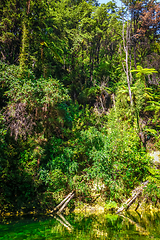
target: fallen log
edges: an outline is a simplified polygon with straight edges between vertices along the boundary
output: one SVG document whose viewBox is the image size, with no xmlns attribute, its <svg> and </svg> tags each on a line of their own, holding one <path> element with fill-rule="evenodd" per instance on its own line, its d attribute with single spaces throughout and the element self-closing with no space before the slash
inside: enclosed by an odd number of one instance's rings
<svg viewBox="0 0 160 240">
<path fill-rule="evenodd" d="M 131 197 L 122 205 L 123 206 L 119 208 L 116 213 L 117 214 L 123 211 L 124 210 L 128 210 L 130 206 L 134 203 L 137 198 L 142 192 L 148 183 L 148 181 L 147 181 L 143 183 L 142 183 L 140 187 L 136 188 L 133 192 L 135 193 L 131 196 L 133 197 Z"/>
<path fill-rule="evenodd" d="M 72 194 L 73 196 L 74 191 L 72 191 L 72 192 L 68 194 L 66 198 L 58 205 L 54 208 L 54 211 L 57 211 L 58 209 L 59 208 L 69 199 Z"/>
<path fill-rule="evenodd" d="M 58 214 L 62 212 L 67 205 L 74 196 L 74 192 L 67 200 L 66 202 L 65 200 L 65 202 L 62 206 L 58 211 Z"/>
</svg>

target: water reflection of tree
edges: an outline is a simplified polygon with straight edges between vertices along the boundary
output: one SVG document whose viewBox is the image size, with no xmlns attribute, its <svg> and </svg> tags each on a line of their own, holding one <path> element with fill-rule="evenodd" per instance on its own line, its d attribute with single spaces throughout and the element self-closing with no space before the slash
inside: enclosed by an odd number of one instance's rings
<svg viewBox="0 0 160 240">
<path fill-rule="evenodd" d="M 128 220 L 128 222 L 136 227 L 136 231 L 140 232 L 141 235 L 147 235 L 145 236 L 149 235 L 149 232 L 143 227 L 138 223 L 130 218 L 131 217 L 126 216 L 122 214 L 119 216 L 123 217 L 123 218 Z M 131 214 L 129 215 L 133 217 Z"/>
<path fill-rule="evenodd" d="M 58 221 L 65 227 L 70 231 L 74 228 L 71 226 L 71 225 L 65 218 L 62 214 L 58 214 L 55 216 L 53 217 Z"/>
<path fill-rule="evenodd" d="M 108 239 L 112 240 L 115 239 L 134 239 L 139 240 L 152 238 L 159 239 L 160 233 L 160 217 L 158 212 L 152 214 L 151 211 L 143 214 L 137 212 L 133 212 L 125 212 L 125 215 L 121 216 L 115 214 L 111 214 L 89 215 L 80 213 L 76 215 L 72 214 L 65 216 L 61 215 L 54 215 L 40 217 L 36 216 L 32 216 L 32 218 L 28 219 L 19 219 L 12 223 L 0 225 L 0 239 L 6 240 L 11 239 L 19 240 L 21 235 L 21 239 L 25 239 L 29 240 L 36 239 L 40 239 L 44 238 L 48 240 L 55 239 L 62 239 L 66 240 L 77 239 L 85 240 Z"/>
</svg>

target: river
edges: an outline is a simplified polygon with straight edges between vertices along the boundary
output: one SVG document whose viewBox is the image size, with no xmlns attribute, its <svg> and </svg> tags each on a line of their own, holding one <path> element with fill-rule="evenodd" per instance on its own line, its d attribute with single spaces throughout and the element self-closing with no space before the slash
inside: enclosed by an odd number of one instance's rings
<svg viewBox="0 0 160 240">
<path fill-rule="evenodd" d="M 158 212 L 154 213 L 150 212 L 141 214 L 137 212 L 129 212 L 122 216 L 110 213 L 96 214 L 88 214 L 83 213 L 75 214 L 71 214 L 66 216 L 60 215 L 53 216 L 37 215 L 39 216 L 31 215 L 19 217 L 12 217 L 0 218 L 0 240 L 30 240 L 34 239 L 41 240 L 47 239 L 48 240 L 57 240 L 61 239 L 66 240 L 73 240 L 78 239 L 83 240 L 106 239 L 116 240 L 119 239 L 123 240 L 127 239 L 134 240 L 153 239 L 160 240 L 160 213 Z"/>
</svg>

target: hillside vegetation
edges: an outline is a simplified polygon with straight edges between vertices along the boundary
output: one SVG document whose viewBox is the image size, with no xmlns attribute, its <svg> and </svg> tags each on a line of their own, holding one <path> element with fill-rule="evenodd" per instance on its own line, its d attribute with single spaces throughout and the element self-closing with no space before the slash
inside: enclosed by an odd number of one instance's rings
<svg viewBox="0 0 160 240">
<path fill-rule="evenodd" d="M 99 5 L 97 1 L 73 0 L 6 0 L 2 2 L 0 9 L 0 211 L 16 211 L 22 209 L 27 212 L 35 208 L 39 210 L 52 209 L 67 194 L 73 190 L 76 190 L 76 197 L 85 202 L 92 202 L 92 193 L 100 193 L 106 203 L 111 201 L 119 204 L 131 194 L 132 190 L 143 182 L 149 180 L 146 190 L 146 201 L 157 203 L 160 198 L 160 165 L 154 165 L 148 152 L 160 150 L 160 8 L 160 4 L 155 0 L 150 1 L 124 0 L 121 8 L 117 7 L 114 1 Z"/>
</svg>

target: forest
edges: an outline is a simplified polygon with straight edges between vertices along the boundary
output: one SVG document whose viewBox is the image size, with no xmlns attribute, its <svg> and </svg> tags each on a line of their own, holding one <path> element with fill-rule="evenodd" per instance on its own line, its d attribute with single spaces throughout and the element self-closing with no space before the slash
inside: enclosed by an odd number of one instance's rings
<svg viewBox="0 0 160 240">
<path fill-rule="evenodd" d="M 121 8 L 113 1 L 100 5 L 97 0 L 1 0 L 0 9 L 0 212 L 30 211 L 34 209 L 41 211 L 52 209 L 71 191 L 76 191 L 76 200 L 88 203 L 92 202 L 92 193 L 100 194 L 106 203 L 118 206 L 129 197 L 133 189 L 145 181 L 149 182 L 145 190 L 144 198 L 147 203 L 157 204 L 160 200 L 160 163 L 154 164 L 149 153 L 160 150 L 160 6 L 159 0 L 122 0 Z"/>
</svg>

